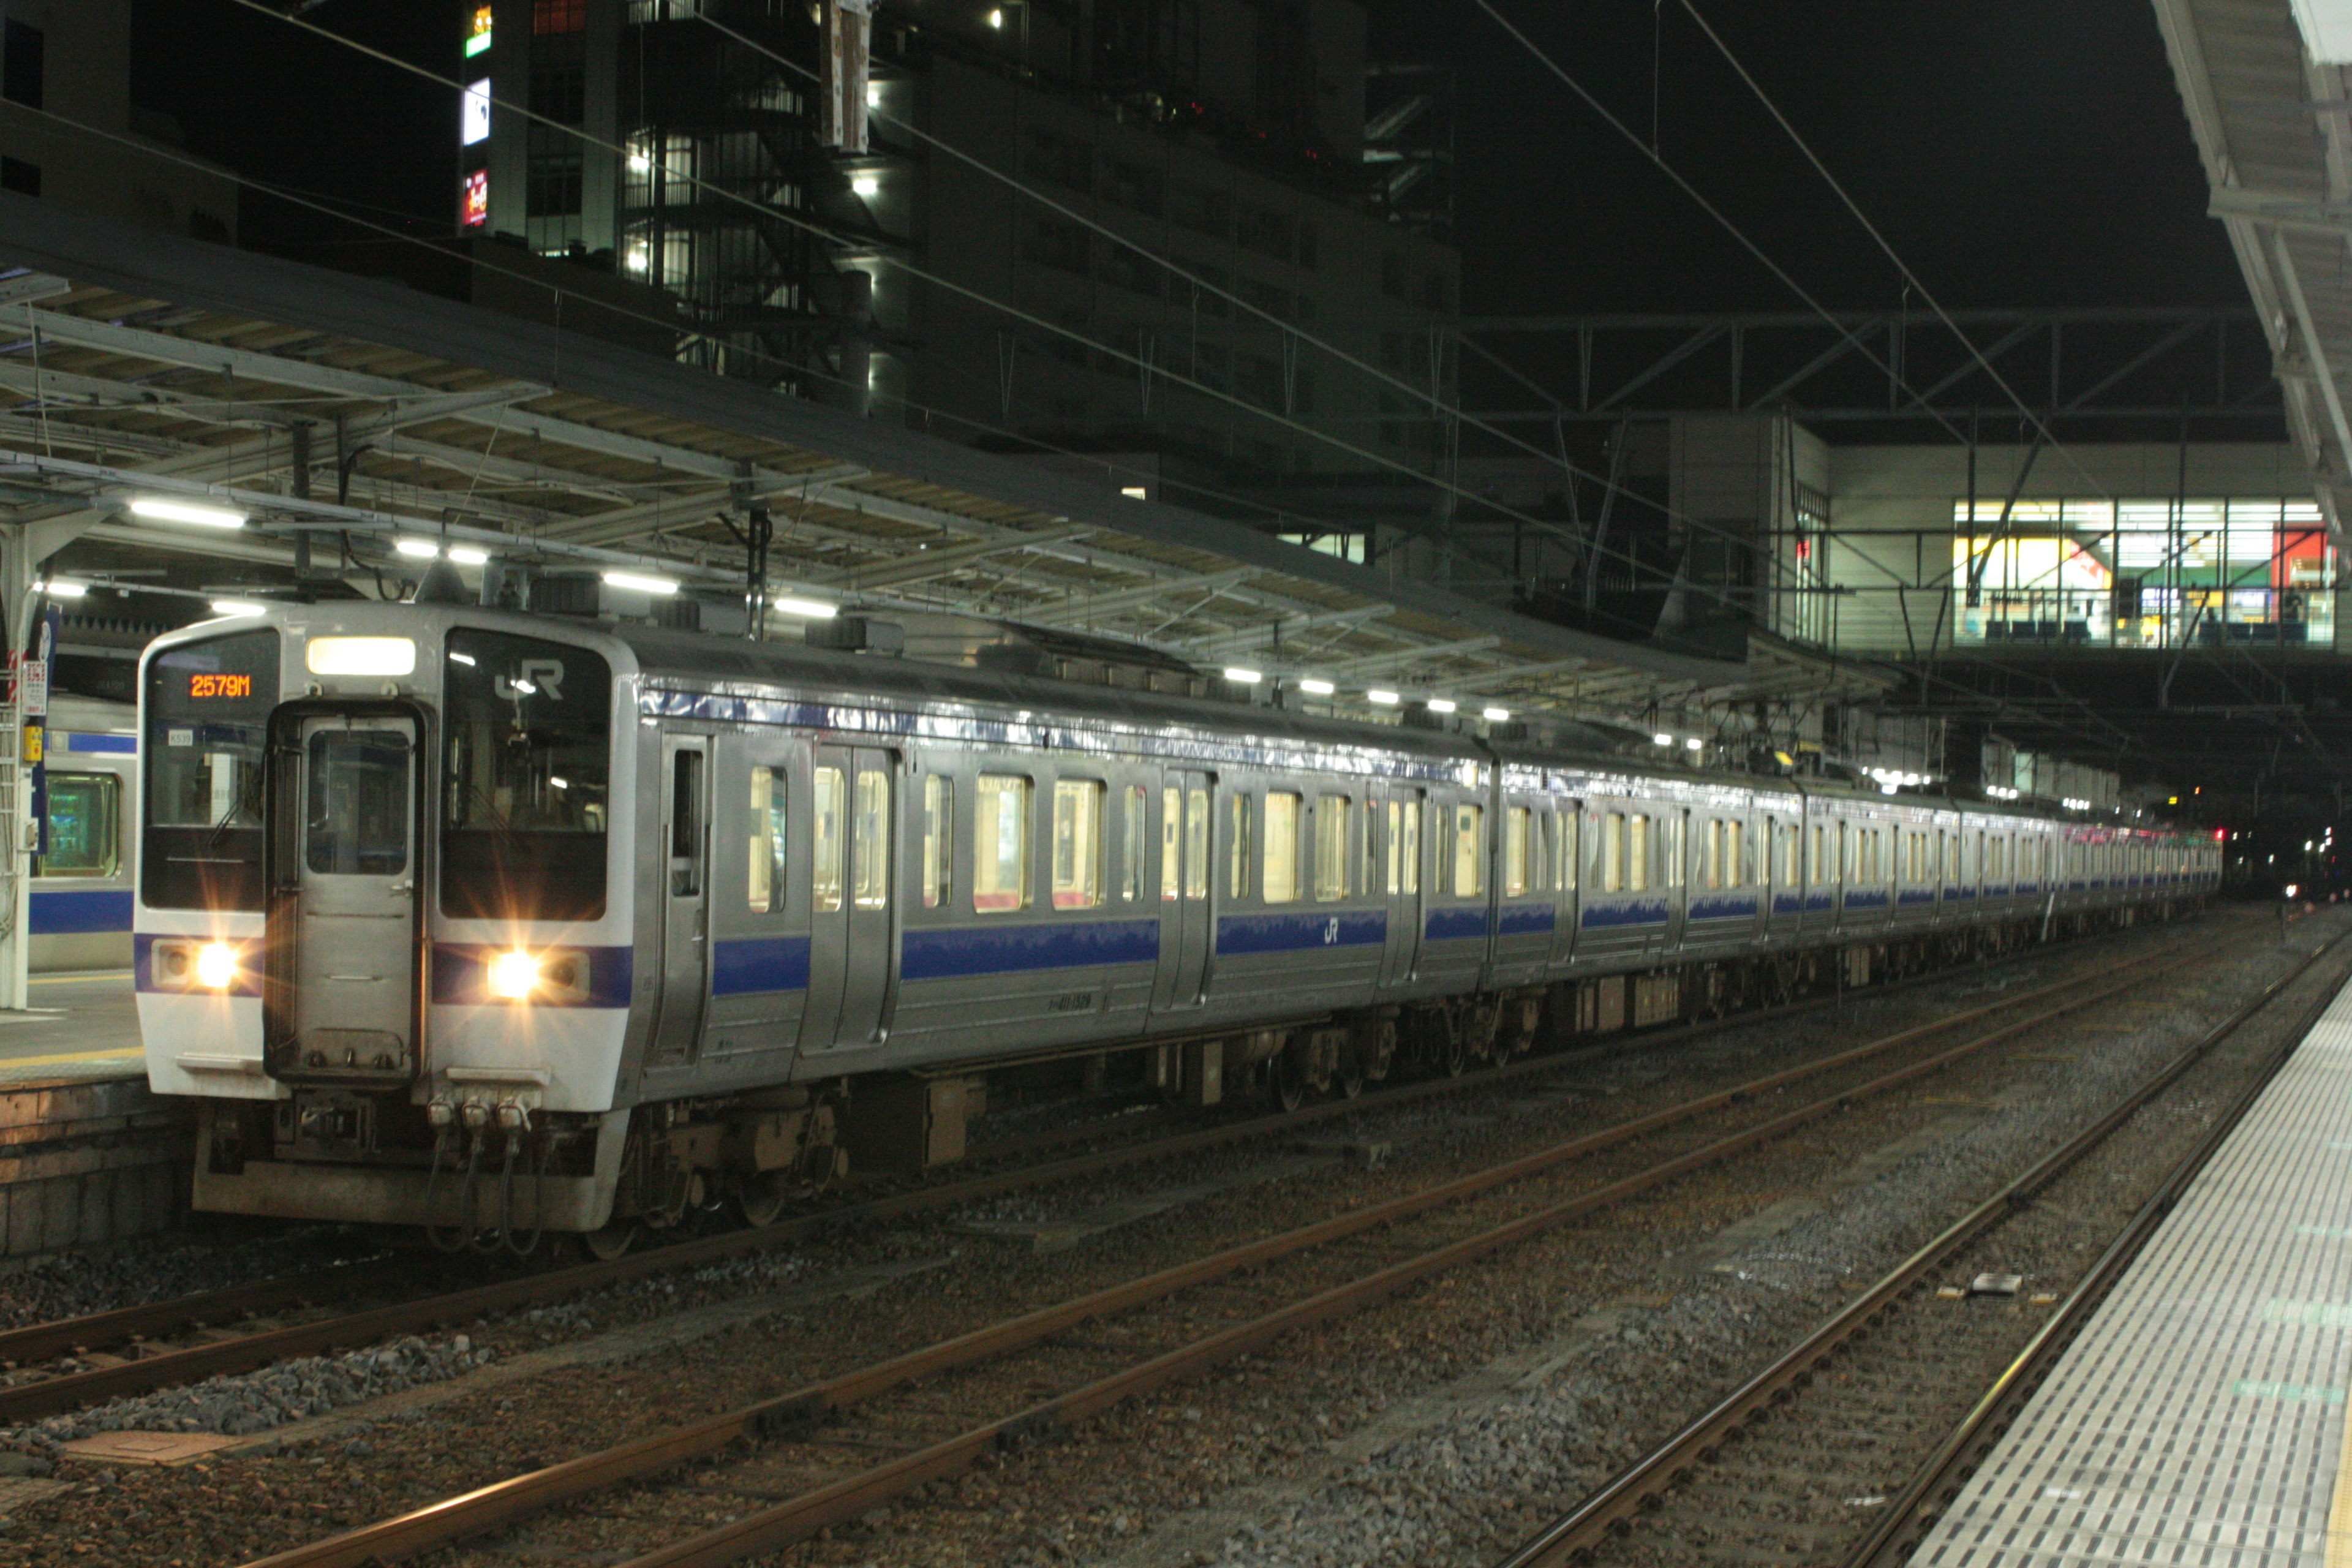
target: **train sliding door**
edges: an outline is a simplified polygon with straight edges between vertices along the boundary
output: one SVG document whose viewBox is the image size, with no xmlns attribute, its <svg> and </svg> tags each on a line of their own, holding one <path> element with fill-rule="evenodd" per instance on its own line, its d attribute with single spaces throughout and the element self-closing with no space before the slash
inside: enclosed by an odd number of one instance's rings
<svg viewBox="0 0 2352 1568">
<path fill-rule="evenodd" d="M 1411 983 L 1418 973 L 1423 929 L 1423 876 L 1424 861 L 1423 847 L 1427 805 L 1426 790 L 1391 785 L 1383 803 L 1375 796 L 1376 805 L 1385 816 L 1381 865 L 1388 902 L 1385 947 L 1381 974 L 1382 986 L 1400 986 Z"/>
<path fill-rule="evenodd" d="M 1213 919 L 1210 896 L 1213 779 L 1202 772 L 1171 772 L 1163 777 L 1160 805 L 1161 922 L 1160 959 L 1152 1004 L 1154 1012 L 1195 1007 L 1203 1000 L 1208 984 Z"/>
<path fill-rule="evenodd" d="M 887 1032 L 897 940 L 894 926 L 895 771 L 893 755 L 879 749 L 818 746 L 814 752 L 811 779 L 811 925 L 809 987 L 799 1041 L 803 1051 L 866 1047 L 879 1042 Z"/>
<path fill-rule="evenodd" d="M 711 744 L 708 736 L 673 733 L 664 737 L 662 830 L 666 850 L 662 930 L 662 988 L 649 1060 L 657 1066 L 692 1062 L 698 1054 L 709 975 L 709 872 Z"/>
<path fill-rule="evenodd" d="M 273 900 L 272 931 L 293 959 L 277 993 L 285 1022 L 276 1076 L 407 1081 L 416 1071 L 417 869 L 415 839 L 418 764 L 416 721 L 404 714 L 308 718 L 300 723 L 293 789 L 281 794 L 274 807 L 286 816 L 299 809 L 298 855 L 280 862 L 281 896 Z M 292 941 L 281 939 L 289 916 Z"/>
</svg>

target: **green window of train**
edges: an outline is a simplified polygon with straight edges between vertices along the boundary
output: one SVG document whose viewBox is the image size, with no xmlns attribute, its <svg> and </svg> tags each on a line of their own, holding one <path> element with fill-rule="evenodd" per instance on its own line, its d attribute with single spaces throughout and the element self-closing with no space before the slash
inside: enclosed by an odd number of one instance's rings
<svg viewBox="0 0 2352 1568">
<path fill-rule="evenodd" d="M 44 877 L 107 878 L 119 873 L 121 782 L 115 774 L 49 772 L 46 773 L 47 852 L 36 861 L 35 875 Z"/>
</svg>

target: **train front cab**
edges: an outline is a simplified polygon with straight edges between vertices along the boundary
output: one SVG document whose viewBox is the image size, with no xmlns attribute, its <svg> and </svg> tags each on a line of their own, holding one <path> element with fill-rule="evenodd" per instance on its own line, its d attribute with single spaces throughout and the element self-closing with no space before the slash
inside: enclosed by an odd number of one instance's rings
<svg viewBox="0 0 2352 1568">
<path fill-rule="evenodd" d="M 611 762 L 617 684 L 608 658 L 586 647 L 418 616 L 413 608 L 340 606 L 203 626 L 157 643 L 142 665 L 145 787 L 133 968 L 151 1087 L 201 1104 L 194 1203 L 207 1211 L 415 1226 L 472 1212 L 518 1229 L 593 1229 L 608 1197 L 626 1113 L 613 1104 L 635 974 L 626 825 L 634 794 Z"/>
</svg>

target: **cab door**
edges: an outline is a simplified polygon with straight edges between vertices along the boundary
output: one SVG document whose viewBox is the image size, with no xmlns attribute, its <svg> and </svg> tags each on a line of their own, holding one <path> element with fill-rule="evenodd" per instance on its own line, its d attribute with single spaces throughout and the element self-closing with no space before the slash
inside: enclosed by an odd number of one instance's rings
<svg viewBox="0 0 2352 1568">
<path fill-rule="evenodd" d="M 299 809 L 292 863 L 281 868 L 271 915 L 277 999 L 285 1010 L 275 1062 L 278 1076 L 299 1079 L 409 1080 L 418 1062 L 417 809 L 420 761 L 417 721 L 411 716 L 378 713 L 304 717 L 296 731 L 290 796 L 273 803 L 277 810 Z"/>
<path fill-rule="evenodd" d="M 1424 840 L 1428 830 L 1427 791 L 1416 787 L 1391 785 L 1383 804 L 1381 870 L 1388 905 L 1381 982 L 1383 987 L 1406 985 L 1415 978 L 1420 965 L 1424 917 L 1423 907 Z"/>
<path fill-rule="evenodd" d="M 710 742 L 705 735 L 670 734 L 664 736 L 661 833 L 665 857 L 661 931 L 662 986 L 649 1060 L 656 1065 L 676 1065 L 695 1060 L 704 1017 L 709 974 Z"/>
<path fill-rule="evenodd" d="M 895 987 L 895 767 L 892 754 L 878 749 L 818 746 L 813 758 L 811 823 L 811 933 L 809 986 L 800 1040 L 803 1051 L 877 1045 L 886 1038 Z"/>
<path fill-rule="evenodd" d="M 1155 1012 L 1200 1006 L 1208 987 L 1213 933 L 1211 846 L 1214 785 L 1212 775 L 1202 772 L 1172 771 L 1163 776 L 1160 797 L 1160 950 L 1152 1005 Z"/>
</svg>

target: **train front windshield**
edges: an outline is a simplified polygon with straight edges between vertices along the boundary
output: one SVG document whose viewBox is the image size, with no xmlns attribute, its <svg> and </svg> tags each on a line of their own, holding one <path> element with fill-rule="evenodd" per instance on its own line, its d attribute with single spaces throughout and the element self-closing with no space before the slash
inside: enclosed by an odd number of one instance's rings
<svg viewBox="0 0 2352 1568">
<path fill-rule="evenodd" d="M 583 647 L 495 632 L 458 628 L 448 637 L 444 684 L 445 760 L 440 885 L 441 912 L 453 918 L 516 921 L 593 921 L 604 913 L 611 761 L 611 671 L 604 659 Z"/>
<path fill-rule="evenodd" d="M 263 907 L 261 783 L 268 717 L 279 696 L 278 635 L 261 629 L 227 635 L 168 648 L 149 660 L 145 692 L 146 821 L 139 876 L 144 902 L 152 908 L 259 911 Z"/>
</svg>

